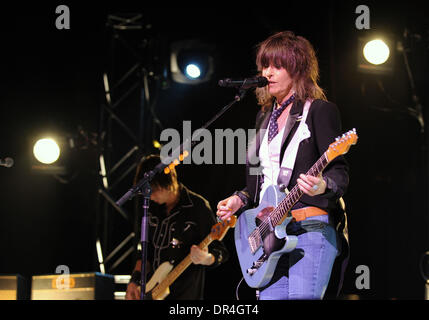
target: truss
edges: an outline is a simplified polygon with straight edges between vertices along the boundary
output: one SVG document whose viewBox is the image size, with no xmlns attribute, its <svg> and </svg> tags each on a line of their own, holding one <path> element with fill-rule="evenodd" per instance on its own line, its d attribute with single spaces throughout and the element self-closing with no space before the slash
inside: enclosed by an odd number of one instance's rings
<svg viewBox="0 0 429 320">
<path fill-rule="evenodd" d="M 150 84 L 159 80 L 156 75 L 152 61 L 145 60 L 151 47 L 151 39 L 147 32 L 148 28 L 142 21 L 142 14 L 116 14 L 107 16 L 106 30 L 107 40 L 110 46 L 107 50 L 108 62 L 103 77 L 103 102 L 100 107 L 99 130 L 99 170 L 100 177 L 98 187 L 96 234 L 97 265 L 101 273 L 112 273 L 121 272 L 120 267 L 135 250 L 137 229 L 139 225 L 137 201 L 120 207 L 114 202 L 131 187 L 138 162 L 142 156 L 153 151 L 154 129 L 154 120 L 160 124 L 153 112 L 153 104 L 150 94 Z M 127 265 L 124 270 L 130 272 L 132 267 Z M 151 56 L 156 55 L 150 51 Z"/>
</svg>

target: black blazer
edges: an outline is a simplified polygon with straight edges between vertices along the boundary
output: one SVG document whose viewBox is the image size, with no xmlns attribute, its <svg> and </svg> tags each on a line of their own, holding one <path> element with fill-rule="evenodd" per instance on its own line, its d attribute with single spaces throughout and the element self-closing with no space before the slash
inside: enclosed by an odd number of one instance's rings
<svg viewBox="0 0 429 320">
<path fill-rule="evenodd" d="M 295 163 L 290 181 L 288 187 L 289 190 L 295 186 L 300 173 L 306 173 L 335 140 L 336 137 L 342 135 L 341 121 L 338 108 L 335 104 L 322 100 L 316 99 L 312 103 L 307 116 L 306 123 L 312 135 L 300 143 Z M 347 163 L 343 156 L 339 156 L 330 163 L 325 169 L 322 174 L 327 183 L 327 189 L 324 194 L 311 197 L 304 194 L 294 208 L 295 209 L 306 206 L 315 206 L 328 211 L 336 208 L 336 202 L 346 191 L 349 180 L 348 172 L 349 168 Z M 262 175 L 250 174 L 250 170 L 254 169 L 259 166 L 258 158 L 260 145 L 263 137 L 261 129 L 267 129 L 272 110 L 264 113 L 262 110 L 258 112 L 256 119 L 256 126 L 257 132 L 253 142 L 249 144 L 247 156 L 246 175 L 246 187 L 238 193 L 242 199 L 245 197 L 247 201 L 241 211 L 258 205 L 259 201 L 259 193 L 262 180 Z M 280 163 L 281 163 L 287 146 L 293 136 L 299 125 L 298 117 L 302 115 L 304 102 L 296 100 L 293 105 L 286 123 L 282 142 Z"/>
</svg>

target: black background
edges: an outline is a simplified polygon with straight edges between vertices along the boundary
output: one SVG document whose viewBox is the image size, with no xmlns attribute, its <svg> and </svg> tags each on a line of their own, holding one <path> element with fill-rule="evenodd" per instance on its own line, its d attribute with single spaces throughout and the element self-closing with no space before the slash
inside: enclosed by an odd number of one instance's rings
<svg viewBox="0 0 429 320">
<path fill-rule="evenodd" d="M 367 33 L 355 27 L 357 2 L 326 1 L 322 4 L 247 4 L 235 7 L 227 3 L 205 8 L 177 7 L 148 8 L 141 5 L 95 3 L 90 5 L 56 1 L 41 5 L 16 5 L 7 8 L 1 21 L 2 49 L 0 103 L 0 158 L 13 157 L 16 163 L 9 169 L 0 166 L 0 274 L 21 274 L 25 276 L 54 273 L 57 265 L 67 265 L 73 273 L 99 271 L 95 251 L 95 239 L 100 229 L 100 205 L 97 148 L 84 149 L 75 160 L 78 174 L 65 184 L 49 175 L 38 174 L 30 170 L 31 139 L 43 130 L 76 133 L 79 125 L 88 133 L 98 133 L 104 99 L 102 74 L 107 71 L 113 79 L 118 79 L 121 71 L 134 63 L 132 55 L 119 45 L 113 55 L 110 29 L 106 25 L 107 15 L 121 13 L 142 13 L 144 24 L 152 27 L 144 32 L 131 32 L 125 36 L 137 47 L 146 39 L 151 44 L 145 50 L 147 67 L 157 72 L 165 54 L 165 45 L 175 40 L 197 38 L 215 44 L 215 71 L 210 82 L 193 86 L 171 82 L 168 88 L 151 92 L 151 97 L 157 97 L 154 109 L 164 128 L 174 128 L 180 131 L 184 120 L 191 120 L 193 131 L 201 126 L 234 98 L 235 90 L 218 88 L 217 81 L 222 78 L 252 76 L 255 72 L 255 45 L 276 31 L 290 30 L 307 38 L 315 47 L 320 65 L 320 82 L 330 100 L 337 104 L 341 113 L 344 131 L 356 128 L 360 139 L 347 155 L 351 170 L 349 190 L 344 198 L 348 209 L 351 244 L 351 260 L 347 270 L 343 294 L 358 294 L 363 299 L 424 299 L 424 282 L 419 269 L 420 256 L 428 249 L 429 213 L 427 203 L 428 193 L 427 132 L 421 134 L 419 123 L 406 110 L 413 105 L 409 81 L 402 57 L 396 52 L 393 75 L 379 76 L 359 73 L 356 69 L 357 38 Z M 405 27 L 422 37 L 411 42 L 410 64 L 426 120 L 429 21 L 423 5 L 417 2 L 395 3 L 369 1 L 371 31 L 393 34 L 400 41 Z M 179 178 L 191 189 L 205 196 L 215 209 L 216 203 L 244 185 L 244 165 L 179 165 Z M 235 299 L 235 289 L 241 277 L 231 231 L 224 239 L 232 255 L 229 262 L 207 273 L 206 298 L 211 299 Z M 257 110 L 254 95 L 250 94 L 213 124 L 212 128 L 227 129 L 252 128 Z M 105 256 L 136 227 L 132 216 L 127 223 L 116 211 L 109 209 L 108 236 L 103 248 Z M 140 107 L 137 94 L 117 109 L 118 114 L 136 133 Z M 134 144 L 114 122 L 110 165 Z M 57 30 L 55 8 L 61 4 L 69 5 L 71 30 Z M 356 289 L 356 267 L 364 264 L 370 269 L 370 289 Z M 132 184 L 132 172 L 110 193 L 115 200 L 124 194 Z M 127 275 L 133 267 L 133 259 L 129 257 L 111 273 Z M 243 283 L 238 290 L 242 298 L 254 299 L 254 292 Z M 143 138 L 151 137 L 151 129 L 144 129 Z M 376 80 L 382 81 L 386 94 L 379 89 Z M 126 209 L 132 213 L 133 206 L 128 202 Z M 155 135 L 159 135 L 159 127 L 155 126 Z M 153 62 L 154 54 L 161 60 Z M 132 164 L 133 157 L 123 169 Z"/>
</svg>

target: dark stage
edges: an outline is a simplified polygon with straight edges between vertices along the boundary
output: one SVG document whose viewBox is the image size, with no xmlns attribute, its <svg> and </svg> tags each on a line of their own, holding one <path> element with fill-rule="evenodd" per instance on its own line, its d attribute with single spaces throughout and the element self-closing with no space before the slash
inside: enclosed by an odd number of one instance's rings
<svg viewBox="0 0 429 320">
<path fill-rule="evenodd" d="M 256 5 L 232 6 L 227 3 L 205 8 L 179 7 L 146 8 L 142 5 L 62 3 L 15 5 L 3 11 L 0 28 L 2 43 L 0 159 L 14 158 L 13 167 L 0 166 L 0 275 L 19 274 L 29 279 L 33 276 L 55 274 L 57 266 L 67 266 L 71 273 L 100 272 L 95 240 L 100 239 L 104 259 L 139 226 L 134 200 L 125 203 L 126 218 L 110 204 L 102 193 L 99 154 L 104 153 L 108 171 L 128 152 L 134 150 L 108 179 L 119 181 L 107 191 L 112 200 L 117 201 L 132 185 L 135 163 L 140 155 L 156 151 L 151 143 L 164 129 L 172 128 L 182 132 L 183 121 L 192 121 L 192 131 L 200 128 L 234 98 L 235 89 L 218 87 L 219 79 L 253 77 L 256 73 L 255 46 L 276 31 L 289 30 L 305 37 L 314 45 L 319 61 L 321 86 L 340 110 L 343 130 L 357 129 L 359 140 L 346 155 L 350 168 L 350 184 L 344 199 L 347 207 L 351 254 L 340 299 L 358 298 L 364 300 L 424 300 L 425 282 L 420 269 L 421 256 L 429 249 L 428 81 L 429 19 L 423 2 L 366 2 L 370 12 L 370 30 L 358 29 L 356 25 L 358 2 L 325 1 L 319 4 Z M 245 186 L 245 164 L 231 164 L 184 164 L 177 167 L 179 179 L 192 190 L 204 196 L 215 210 L 217 202 Z M 194 85 L 174 82 L 166 65 L 170 60 L 169 44 L 184 39 L 196 39 L 212 45 L 213 73 L 207 82 Z M 413 91 L 402 51 L 392 48 L 392 72 L 385 74 L 362 73 L 357 69 L 358 39 L 372 32 L 393 37 L 395 45 L 400 41 L 407 53 L 409 68 L 415 87 Z M 74 136 L 76 145 L 67 161 L 71 172 L 58 176 L 33 170 L 32 140 L 45 132 Z M 231 255 L 227 263 L 207 271 L 205 297 L 209 300 L 223 299 L 234 300 L 241 275 L 231 230 L 223 239 Z M 212 124 L 209 129 L 252 129 L 258 109 L 253 91 L 249 93 Z M 105 265 L 107 274 L 128 275 L 134 266 L 134 253 L 126 254 L 135 239 L 124 244 Z M 111 99 L 115 104 L 133 85 L 138 86 L 112 109 L 107 109 L 103 74 L 108 74 L 111 86 L 138 61 L 140 68 L 111 91 Z M 132 17 L 141 13 L 137 23 L 142 29 L 114 31 L 120 36 L 115 38 L 108 16 Z M 59 15 L 55 10 L 60 5 L 67 5 L 70 13 L 70 29 L 58 29 L 55 22 Z M 240 299 L 255 300 L 255 293 L 243 281 L 238 290 Z M 359 285 L 363 265 L 371 276 L 365 287 Z M 131 132 L 110 117 L 112 110 Z M 331 289 L 325 299 L 337 299 Z M 413 93 L 420 100 L 421 111 L 413 98 Z M 147 108 L 142 119 L 141 108 Z"/>
</svg>

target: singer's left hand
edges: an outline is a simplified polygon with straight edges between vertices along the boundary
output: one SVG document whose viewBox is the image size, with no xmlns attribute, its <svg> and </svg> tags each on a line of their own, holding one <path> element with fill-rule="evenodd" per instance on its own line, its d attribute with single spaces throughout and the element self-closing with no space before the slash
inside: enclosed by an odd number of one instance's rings
<svg viewBox="0 0 429 320">
<path fill-rule="evenodd" d="M 302 192 L 310 196 L 313 196 L 325 193 L 326 189 L 326 183 L 320 174 L 318 177 L 316 177 L 309 175 L 300 174 L 300 176 L 297 180 L 298 187 L 299 187 Z"/>
</svg>

